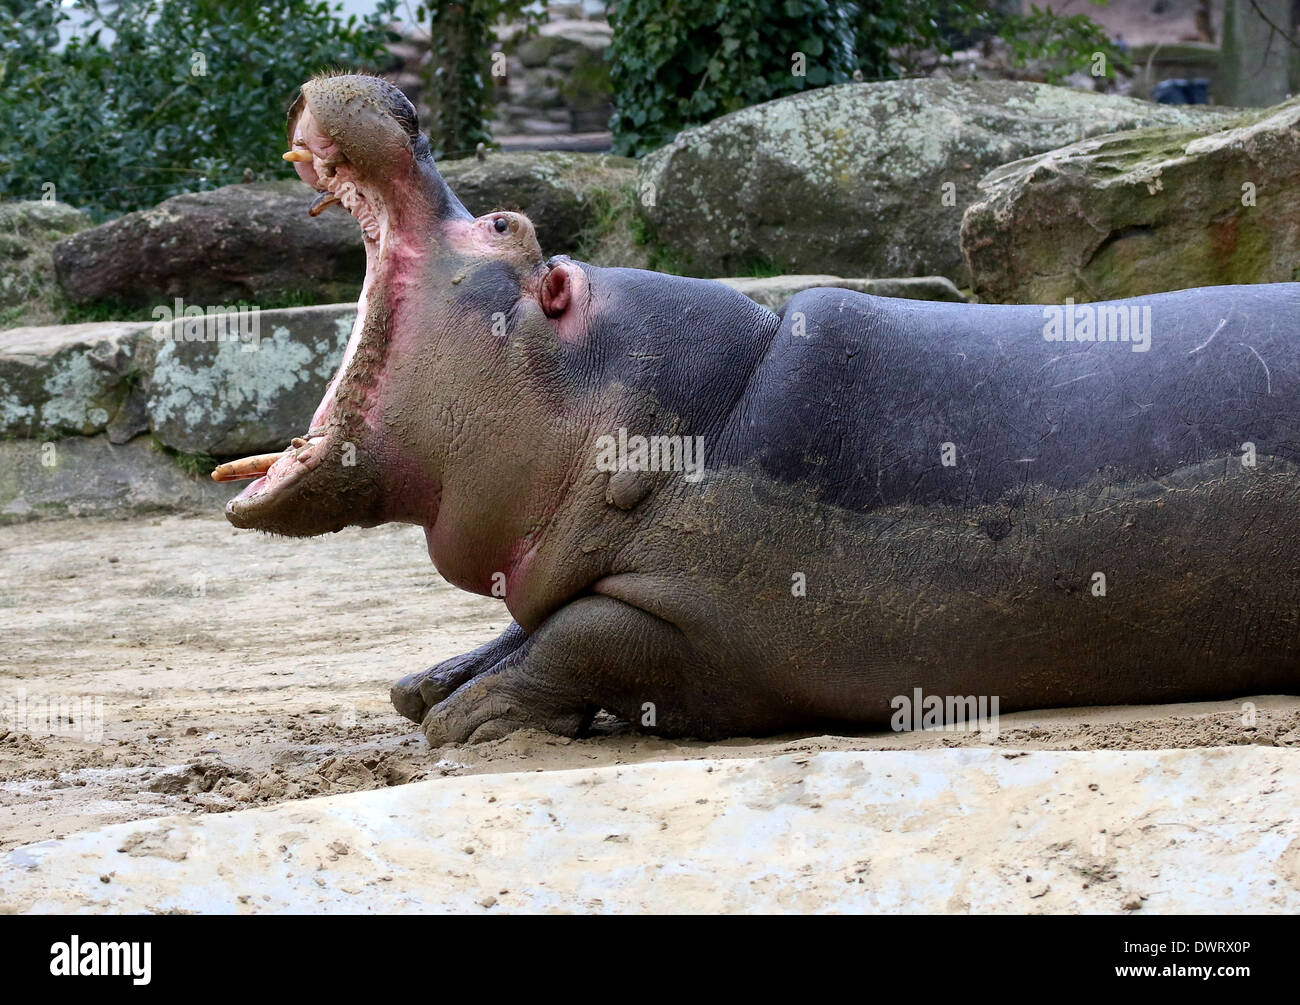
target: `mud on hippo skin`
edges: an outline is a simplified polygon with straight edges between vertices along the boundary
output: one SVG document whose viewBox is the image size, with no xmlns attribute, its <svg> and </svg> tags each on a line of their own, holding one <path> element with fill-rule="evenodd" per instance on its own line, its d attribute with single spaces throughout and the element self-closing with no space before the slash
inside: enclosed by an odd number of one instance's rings
<svg viewBox="0 0 1300 1005">
<path fill-rule="evenodd" d="M 1300 655 L 1296 454 L 1300 441 L 1300 286 L 1222 287 L 1097 306 L 1144 326 L 1145 352 L 1128 340 L 1048 341 L 1044 308 L 900 302 L 826 288 L 799 294 L 776 315 L 718 283 L 544 258 L 527 218 L 500 211 L 473 220 L 439 176 L 406 98 L 379 78 L 338 76 L 310 80 L 290 112 L 288 161 L 318 194 L 313 213 L 339 206 L 356 216 L 366 238 L 367 272 L 356 326 L 338 373 L 302 438 L 271 463 L 253 459 L 224 473 L 259 476 L 227 509 L 235 525 L 303 536 L 393 520 L 423 525 L 432 562 L 452 584 L 504 600 L 514 622 L 498 640 L 397 682 L 391 697 L 434 744 L 490 739 L 527 726 L 576 735 L 603 707 L 654 733 L 708 737 L 844 723 L 884 725 L 897 695 L 998 696 L 1002 708 L 1177 700 L 1297 689 Z M 705 466 L 683 467 L 686 450 L 702 443 Z"/>
</svg>

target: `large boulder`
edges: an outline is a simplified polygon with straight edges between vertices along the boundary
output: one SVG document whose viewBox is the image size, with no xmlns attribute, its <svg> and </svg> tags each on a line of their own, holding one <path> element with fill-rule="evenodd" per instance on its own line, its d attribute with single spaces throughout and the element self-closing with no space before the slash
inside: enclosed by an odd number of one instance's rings
<svg viewBox="0 0 1300 1005">
<path fill-rule="evenodd" d="M 143 513 L 185 510 L 220 512 L 226 501 L 244 485 L 217 484 L 200 472 L 186 469 L 145 435 L 119 446 L 103 435 L 44 441 L 24 440 L 0 440 L 0 525 L 41 518 L 138 515 Z"/>
<path fill-rule="evenodd" d="M 106 432 L 113 443 L 123 443 L 144 429 L 142 382 L 149 371 L 149 347 L 140 340 L 149 324 L 112 322 L 14 329 L 0 334 L 0 437 L 18 437 L 45 440 L 71 434 L 87 436 Z"/>
<path fill-rule="evenodd" d="M 1095 138 L 998 168 L 981 182 L 982 199 L 967 210 L 962 228 L 962 243 L 976 293 L 986 301 L 1027 303 L 1111 299 L 1205 285 L 1290 281 L 1300 278 L 1300 204 L 1295 197 L 1300 161 L 1300 98 L 1270 109 L 1242 114 L 1217 128 L 1145 129 Z"/>
<path fill-rule="evenodd" d="M 307 212 L 312 194 L 297 180 L 243 184 L 169 198 L 152 209 L 131 213 L 62 241 L 55 247 L 54 260 L 59 283 L 67 297 L 77 303 L 111 299 L 127 305 L 143 305 L 179 297 L 200 305 L 282 300 L 308 290 L 315 297 L 337 301 L 356 297 L 366 264 L 358 224 L 343 211 L 311 219 Z"/>
<path fill-rule="evenodd" d="M 56 288 L 52 256 L 56 242 L 91 225 L 90 217 L 72 207 L 55 201 L 0 201 L 0 328 L 16 324 L 42 324 L 54 319 L 49 297 Z"/>
<path fill-rule="evenodd" d="M 109 444 L 120 445 L 147 431 L 164 448 L 183 454 L 224 457 L 282 448 L 293 436 L 301 435 L 337 367 L 356 315 L 356 305 L 348 303 L 156 322 L 99 323 L 19 329 L 0 335 L 0 439 L 13 438 L 40 443 L 71 435 L 89 437 L 104 434 Z"/>
<path fill-rule="evenodd" d="M 1148 126 L 1216 123 L 1228 113 L 1216 108 L 1168 106 L 1043 84 L 1011 81 L 961 82 L 919 79 L 823 88 L 754 106 L 680 133 L 671 144 L 646 156 L 640 166 L 638 207 L 655 239 L 687 274 L 709 276 L 735 275 L 763 265 L 787 272 L 874 276 L 943 275 L 963 285 L 966 273 L 958 242 L 962 210 L 979 196 L 977 181 L 996 166 L 1097 134 Z"/>
<path fill-rule="evenodd" d="M 59 242 L 53 254 L 59 283 L 69 300 L 79 303 L 106 300 L 131 305 L 170 303 L 176 296 L 198 306 L 243 302 L 272 305 L 296 298 L 325 303 L 356 299 L 366 268 L 358 224 L 342 209 L 331 210 L 314 219 L 307 215 L 312 193 L 296 179 L 233 186 L 171 198 L 149 210 L 132 213 Z M 617 191 L 633 189 L 636 168 L 630 159 L 583 153 L 489 153 L 482 159 L 447 160 L 439 167 L 472 214 L 479 215 L 495 209 L 517 210 L 531 216 L 543 248 L 553 252 L 575 252 L 583 238 L 601 225 Z"/>
</svg>

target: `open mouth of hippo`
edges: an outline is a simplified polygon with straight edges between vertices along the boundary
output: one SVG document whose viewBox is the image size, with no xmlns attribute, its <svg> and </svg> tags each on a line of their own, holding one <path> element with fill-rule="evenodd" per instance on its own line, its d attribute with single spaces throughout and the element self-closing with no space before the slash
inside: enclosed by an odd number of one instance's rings
<svg viewBox="0 0 1300 1005">
<path fill-rule="evenodd" d="M 421 220 L 397 221 L 400 204 L 430 205 L 430 194 L 422 160 L 433 170 L 426 141 L 418 132 L 414 109 L 398 89 L 376 78 L 322 77 L 307 83 L 289 113 L 288 134 L 290 149 L 282 156 L 317 194 L 306 210 L 313 218 L 337 205 L 353 215 L 362 231 L 367 263 L 356 321 L 340 365 L 306 431 L 282 451 L 251 456 L 220 465 L 212 475 L 217 481 L 252 480 L 226 507 L 227 518 L 236 526 L 304 537 L 339 529 L 348 524 L 378 522 L 378 487 L 374 468 L 365 455 L 366 413 L 389 339 L 384 270 L 392 272 L 391 245 L 403 243 L 405 259 L 417 252 L 419 240 L 399 241 L 399 229 L 418 236 Z"/>
</svg>

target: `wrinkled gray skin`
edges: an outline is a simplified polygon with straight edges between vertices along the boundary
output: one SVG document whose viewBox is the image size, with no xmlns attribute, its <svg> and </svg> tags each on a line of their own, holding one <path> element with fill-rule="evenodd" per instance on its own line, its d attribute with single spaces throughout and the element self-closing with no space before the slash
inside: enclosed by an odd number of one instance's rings
<svg viewBox="0 0 1300 1005">
<path fill-rule="evenodd" d="M 303 535 L 397 519 L 423 524 L 434 563 L 450 582 L 489 596 L 502 586 L 514 623 L 498 640 L 397 682 L 392 702 L 436 744 L 497 738 L 523 726 L 577 735 L 602 707 L 657 734 L 714 737 L 843 723 L 888 724 L 894 696 L 997 696 L 1001 709 L 1183 700 L 1296 690 L 1300 680 L 1300 538 L 1295 460 L 1300 447 L 1300 284 L 1191 290 L 1107 306 L 1150 308 L 1150 344 L 1046 341 L 1044 308 L 917 303 L 820 288 L 794 297 L 777 316 L 717 283 L 542 258 L 526 219 L 505 213 L 469 220 L 409 131 L 377 160 L 371 137 L 403 135 L 380 122 L 396 100 L 382 82 L 346 77 L 312 81 L 289 127 L 315 156 L 304 179 L 320 188 L 322 144 L 354 166 L 357 186 L 390 214 L 371 262 L 355 351 L 316 415 L 320 458 L 289 458 L 230 506 L 235 524 Z M 698 480 L 679 471 L 600 470 L 600 436 L 702 436 L 706 466 Z M 359 452 L 352 467 L 336 460 L 341 436 Z"/>
</svg>

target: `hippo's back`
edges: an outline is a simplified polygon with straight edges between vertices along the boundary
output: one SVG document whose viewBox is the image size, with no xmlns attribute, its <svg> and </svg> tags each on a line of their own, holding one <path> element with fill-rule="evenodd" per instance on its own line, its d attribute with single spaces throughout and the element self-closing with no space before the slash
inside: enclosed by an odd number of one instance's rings
<svg viewBox="0 0 1300 1005">
<path fill-rule="evenodd" d="M 781 326 L 753 374 L 711 457 L 723 466 L 758 466 L 768 478 L 801 486 L 825 503 L 858 510 L 901 504 L 975 506 L 994 501 L 1019 484 L 1033 482 L 1064 490 L 1098 478 L 1150 481 L 1183 466 L 1242 454 L 1244 449 L 1294 462 L 1300 454 L 1300 283 L 1199 289 L 1119 301 L 1058 307 L 950 304 L 891 299 L 826 288 L 799 293 L 781 311 Z"/>
</svg>

